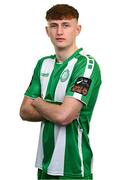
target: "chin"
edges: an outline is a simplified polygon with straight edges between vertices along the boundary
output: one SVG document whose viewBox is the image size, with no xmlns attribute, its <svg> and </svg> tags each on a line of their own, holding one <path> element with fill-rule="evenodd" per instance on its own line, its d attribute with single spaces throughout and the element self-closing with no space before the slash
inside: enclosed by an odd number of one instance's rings
<svg viewBox="0 0 119 180">
<path fill-rule="evenodd" d="M 56 45 L 57 44 L 53 45 L 56 47 L 54 48 L 60 49 L 64 49 L 68 47 L 68 45 L 62 45 L 64 44 L 60 45 L 62 44 L 58 45 L 60 44 Z"/>
<path fill-rule="evenodd" d="M 66 48 L 68 45 L 62 42 L 58 43 L 54 42 L 56 43 L 53 43 L 55 48 L 59 49 L 60 48 Z"/>
<path fill-rule="evenodd" d="M 67 48 L 67 46 L 55 46 L 56 49 L 62 50 Z"/>
</svg>

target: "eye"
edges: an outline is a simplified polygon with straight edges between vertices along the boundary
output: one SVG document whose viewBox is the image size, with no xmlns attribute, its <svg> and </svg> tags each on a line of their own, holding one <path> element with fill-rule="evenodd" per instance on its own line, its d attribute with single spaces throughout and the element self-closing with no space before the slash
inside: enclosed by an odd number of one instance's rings
<svg viewBox="0 0 119 180">
<path fill-rule="evenodd" d="M 57 28 L 57 25 L 55 24 L 50 24 L 50 28 Z"/>
<path fill-rule="evenodd" d="M 70 24 L 64 23 L 66 24 L 63 24 L 64 29 L 65 28 L 70 27 Z"/>
</svg>

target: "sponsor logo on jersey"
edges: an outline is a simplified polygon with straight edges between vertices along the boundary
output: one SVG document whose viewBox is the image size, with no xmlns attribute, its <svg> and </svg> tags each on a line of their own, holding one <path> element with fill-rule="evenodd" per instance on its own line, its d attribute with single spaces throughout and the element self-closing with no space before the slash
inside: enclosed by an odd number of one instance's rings
<svg viewBox="0 0 119 180">
<path fill-rule="evenodd" d="M 89 88 L 91 84 L 91 79 L 90 79 L 83 77 L 79 77 L 75 83 L 71 90 L 74 92 L 76 92 L 83 95 L 84 96 L 86 96 L 88 92 Z"/>
<path fill-rule="evenodd" d="M 42 71 L 40 75 L 44 77 L 48 77 L 49 75 L 49 73 L 42 73 Z"/>
<path fill-rule="evenodd" d="M 67 69 L 63 71 L 60 77 L 61 82 L 64 82 L 68 79 L 69 75 L 69 69 Z"/>
</svg>

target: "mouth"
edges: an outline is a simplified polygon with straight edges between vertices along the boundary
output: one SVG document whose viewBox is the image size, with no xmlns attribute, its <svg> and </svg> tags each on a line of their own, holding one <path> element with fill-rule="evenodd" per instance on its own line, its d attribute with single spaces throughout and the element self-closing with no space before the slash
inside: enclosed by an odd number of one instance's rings
<svg viewBox="0 0 119 180">
<path fill-rule="evenodd" d="M 65 41 L 65 38 L 56 38 L 56 41 L 61 42 Z"/>
</svg>

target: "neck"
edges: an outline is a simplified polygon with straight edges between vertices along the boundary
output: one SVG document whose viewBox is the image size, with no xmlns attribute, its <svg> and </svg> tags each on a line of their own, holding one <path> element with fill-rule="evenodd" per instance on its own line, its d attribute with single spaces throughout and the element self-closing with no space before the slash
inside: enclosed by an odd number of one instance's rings
<svg viewBox="0 0 119 180">
<path fill-rule="evenodd" d="M 63 62 L 73 54 L 78 48 L 75 46 L 71 47 L 63 48 L 55 48 L 56 55 L 57 61 L 58 62 L 60 63 Z"/>
</svg>

